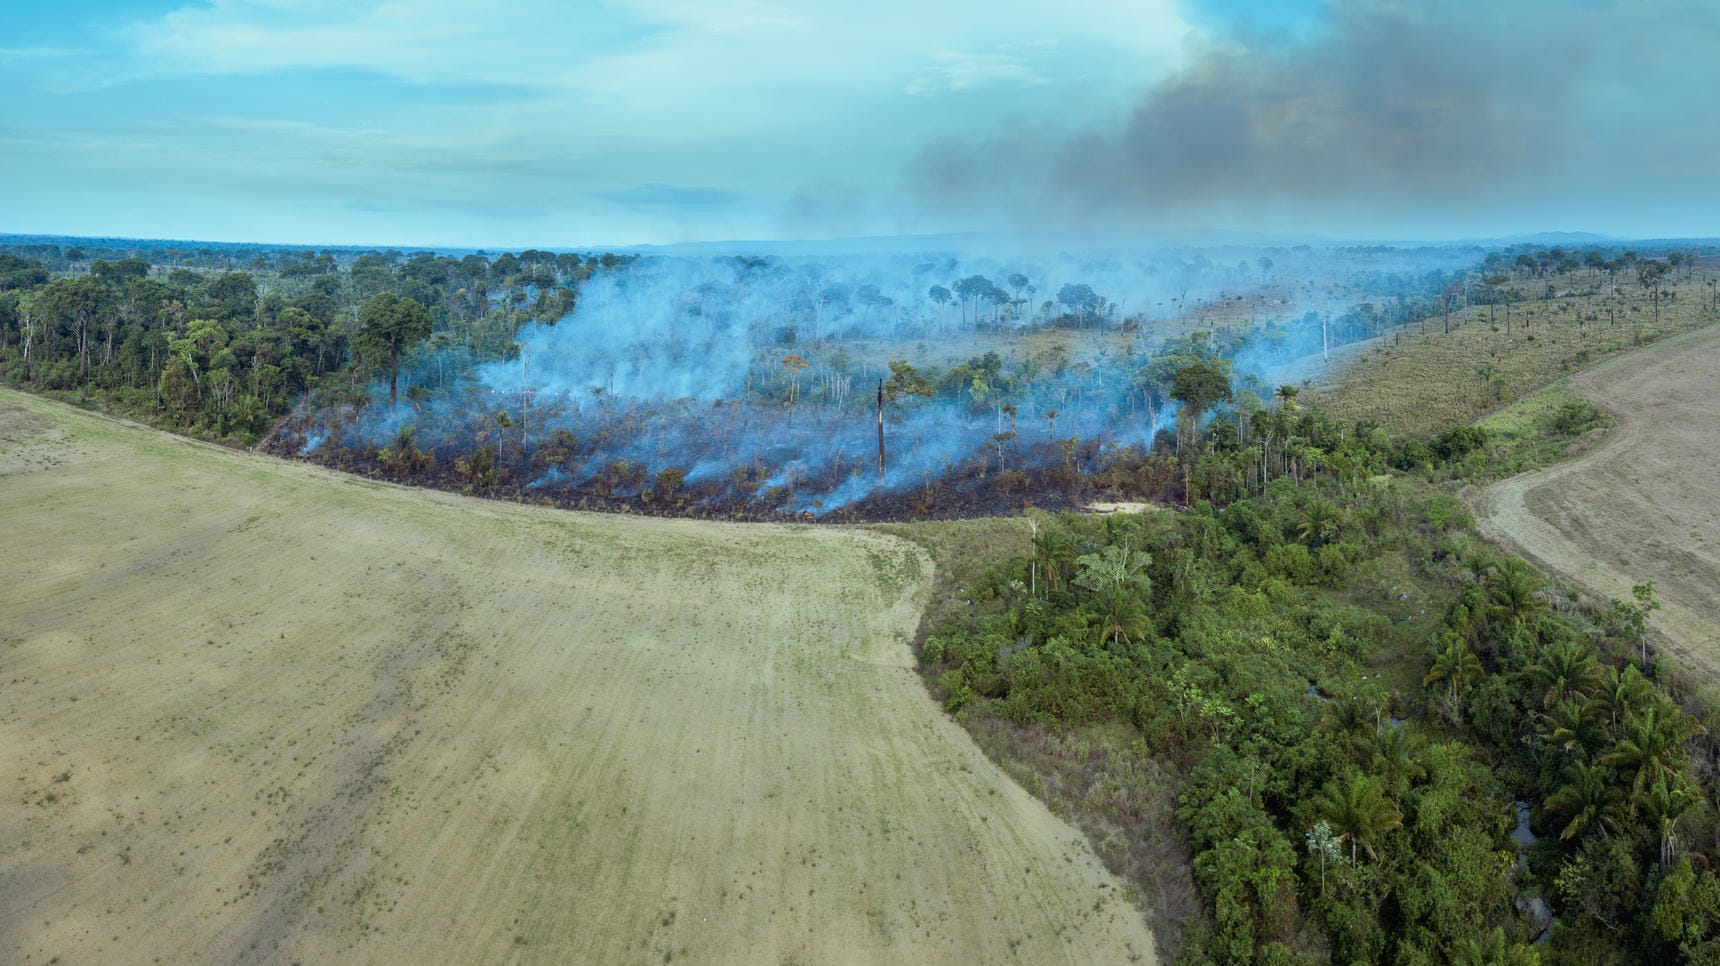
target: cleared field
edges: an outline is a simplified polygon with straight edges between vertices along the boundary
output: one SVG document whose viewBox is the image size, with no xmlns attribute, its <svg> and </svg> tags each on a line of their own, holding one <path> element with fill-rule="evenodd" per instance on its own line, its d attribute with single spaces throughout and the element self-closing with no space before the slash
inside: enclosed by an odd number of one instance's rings
<svg viewBox="0 0 1720 966">
<path fill-rule="evenodd" d="M 1078 836 L 997 770 L 923 692 L 907 647 L 931 580 L 930 561 L 909 543 L 871 532 L 717 525 L 548 511 L 391 487 L 213 448 L 0 390 L 0 962 L 444 961 L 663 962 L 1151 961 L 1153 945 L 1140 915 Z"/>
<path fill-rule="evenodd" d="M 1720 313 L 1710 296 L 1713 268 L 1665 282 L 1658 322 L 1653 304 L 1635 283 L 1584 277 L 1581 273 L 1560 277 L 1556 287 L 1563 293 L 1543 300 L 1530 291 L 1543 280 L 1521 281 L 1516 286 L 1530 300 L 1509 306 L 1476 306 L 1452 314 L 1449 334 L 1441 318 L 1434 317 L 1334 351 L 1329 369 L 1316 356 L 1302 361 L 1281 374 L 1285 382 L 1310 385 L 1308 396 L 1343 421 L 1376 418 L 1396 437 L 1428 435 L 1476 420 L 1528 393 L 1607 358 L 1621 356 L 1640 346 L 1719 322 Z"/>
<path fill-rule="evenodd" d="M 1720 579 L 1720 508 L 1713 476 L 1720 454 L 1720 326 L 1692 332 L 1614 360 L 1572 378 L 1571 388 L 1614 414 L 1618 426 L 1604 442 L 1579 458 L 1504 480 L 1471 495 L 1480 529 L 1600 597 L 1629 599 L 1631 585 L 1652 579 L 1665 606 L 1650 621 L 1671 654 L 1711 683 L 1720 682 L 1720 617 L 1714 610 Z"/>
</svg>

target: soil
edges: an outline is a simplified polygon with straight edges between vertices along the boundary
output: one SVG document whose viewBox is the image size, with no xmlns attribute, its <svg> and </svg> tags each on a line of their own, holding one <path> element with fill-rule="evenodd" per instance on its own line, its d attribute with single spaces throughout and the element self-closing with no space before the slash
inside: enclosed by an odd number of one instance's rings
<svg viewBox="0 0 1720 966">
<path fill-rule="evenodd" d="M 1630 599 L 1632 585 L 1653 581 L 1664 607 L 1650 617 L 1654 641 L 1710 682 L 1720 681 L 1720 622 L 1713 610 L 1720 583 L 1720 509 L 1712 476 L 1720 455 L 1720 327 L 1711 327 L 1671 339 L 1609 362 L 1571 378 L 1571 388 L 1612 413 L 1619 422 L 1608 438 L 1577 458 L 1511 478 L 1471 494 L 1470 502 L 1483 532 L 1603 600 Z"/>
<path fill-rule="evenodd" d="M 1008 779 L 931 700 L 914 672 L 908 643 L 934 575 L 922 550 L 877 532 L 571 513 L 395 486 L 201 444 L 0 390 L 0 962 L 256 962 L 1121 962 L 1154 957 L 1142 913 L 1074 831 Z"/>
</svg>

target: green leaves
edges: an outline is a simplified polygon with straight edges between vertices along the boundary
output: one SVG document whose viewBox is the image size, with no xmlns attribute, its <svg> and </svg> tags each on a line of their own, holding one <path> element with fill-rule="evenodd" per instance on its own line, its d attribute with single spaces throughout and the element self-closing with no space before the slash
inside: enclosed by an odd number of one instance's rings
<svg viewBox="0 0 1720 966">
<path fill-rule="evenodd" d="M 1328 782 L 1314 802 L 1317 811 L 1339 834 L 1339 839 L 1350 844 L 1351 860 L 1356 861 L 1358 845 L 1372 857 L 1376 856 L 1375 847 L 1387 832 L 1402 825 L 1402 811 L 1386 796 L 1379 779 L 1352 770 L 1341 778 Z"/>
</svg>

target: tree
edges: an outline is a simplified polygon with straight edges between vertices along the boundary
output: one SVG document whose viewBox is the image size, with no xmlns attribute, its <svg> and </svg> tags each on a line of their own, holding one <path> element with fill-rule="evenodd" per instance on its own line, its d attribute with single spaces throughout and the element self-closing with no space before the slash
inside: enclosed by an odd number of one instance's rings
<svg viewBox="0 0 1720 966">
<path fill-rule="evenodd" d="M 1577 640 L 1563 640 L 1546 647 L 1528 673 L 1535 686 L 1542 689 L 1542 708 L 1548 711 L 1562 702 L 1585 699 L 1598 688 L 1602 677 L 1601 671 L 1588 647 Z"/>
<path fill-rule="evenodd" d="M 963 312 L 963 323 L 967 321 L 966 308 L 971 301 L 975 307 L 974 317 L 977 324 L 979 317 L 979 303 L 990 295 L 996 286 L 984 276 L 976 274 L 963 278 L 954 284 L 954 294 L 960 298 Z"/>
<path fill-rule="evenodd" d="M 1077 317 L 1078 321 L 1085 322 L 1090 314 L 1096 312 L 1103 300 L 1089 285 L 1082 283 L 1064 284 L 1057 293 L 1058 302 L 1069 308 Z"/>
<path fill-rule="evenodd" d="M 1482 676 L 1483 670 L 1479 660 L 1466 642 L 1456 635 L 1451 635 L 1446 646 L 1436 658 L 1429 672 L 1424 678 L 1423 686 L 1430 686 L 1444 680 L 1447 685 L 1447 700 L 1455 709 L 1462 691 L 1466 686 Z"/>
<path fill-rule="evenodd" d="M 1694 721 L 1668 702 L 1663 701 L 1650 706 L 1628 720 L 1624 732 L 1611 751 L 1600 759 L 1601 764 L 1632 776 L 1631 791 L 1639 794 L 1658 780 L 1678 781 L 1688 763 L 1683 747 L 1684 741 L 1700 730 Z"/>
<path fill-rule="evenodd" d="M 877 396 L 877 419 L 878 459 L 880 478 L 885 476 L 887 467 L 884 427 L 884 403 L 908 396 L 930 397 L 933 392 L 932 384 L 926 377 L 905 360 L 892 360 L 888 364 L 892 374 L 888 381 L 880 381 Z"/>
<path fill-rule="evenodd" d="M 928 298 L 939 307 L 939 314 L 942 315 L 942 310 L 952 298 L 952 292 L 946 287 L 939 285 L 933 285 L 928 291 Z"/>
<path fill-rule="evenodd" d="M 1010 275 L 1007 280 L 1013 291 L 1012 305 L 1018 305 L 1023 302 L 1023 292 L 1031 287 L 1030 280 L 1025 274 L 1017 272 Z"/>
<path fill-rule="evenodd" d="M 88 375 L 89 337 L 90 324 L 106 309 L 113 299 L 113 292 L 95 276 L 84 275 L 73 278 L 59 278 L 37 293 L 36 307 L 46 321 L 57 327 L 62 324 L 69 327 L 77 347 L 80 379 Z"/>
<path fill-rule="evenodd" d="M 801 372 L 809 366 L 808 361 L 801 355 L 792 353 L 782 358 L 781 363 L 790 376 L 791 385 L 790 400 L 790 407 L 794 406 L 798 398 L 798 380 Z"/>
<path fill-rule="evenodd" d="M 389 401 L 391 406 L 396 403 L 399 364 L 402 352 L 429 336 L 432 323 L 425 307 L 414 299 L 400 297 L 390 293 L 383 293 L 370 298 L 360 310 L 359 325 L 354 341 L 361 352 L 372 357 L 385 355 L 390 375 Z"/>
<path fill-rule="evenodd" d="M 1383 793 L 1379 780 L 1352 770 L 1343 777 L 1327 782 L 1314 802 L 1317 811 L 1338 834 L 1339 840 L 1350 842 L 1351 862 L 1356 862 L 1358 846 L 1371 857 L 1376 857 L 1375 846 L 1386 833 L 1402 825 L 1402 813 Z"/>
<path fill-rule="evenodd" d="M 1571 840 L 1591 828 L 1613 829 L 1618 827 L 1620 798 L 1610 781 L 1607 767 L 1598 763 L 1574 762 L 1564 771 L 1565 783 L 1544 801 L 1546 810 L 1565 821 L 1560 833 L 1561 840 Z"/>
<path fill-rule="evenodd" d="M 1224 365 L 1216 363 L 1201 361 L 1182 366 L 1173 376 L 1171 395 L 1192 412 L 1192 423 L 1198 424 L 1206 409 L 1213 404 L 1231 399 L 1230 373 Z"/>
<path fill-rule="evenodd" d="M 1611 603 L 1609 623 L 1615 633 L 1623 637 L 1626 643 L 1640 648 L 1642 668 L 1648 669 L 1647 642 L 1647 621 L 1650 614 L 1662 607 L 1657 599 L 1653 581 L 1632 587 L 1633 602 L 1625 602 L 1615 598 Z"/>
<path fill-rule="evenodd" d="M 1507 941 L 1502 927 L 1495 927 L 1492 931 L 1479 937 L 1466 937 L 1457 941 L 1448 952 L 1450 966 L 1540 966 L 1540 953 L 1535 947 Z"/>
<path fill-rule="evenodd" d="M 1075 560 L 1079 570 L 1075 582 L 1093 592 L 1092 598 L 1102 625 L 1101 643 L 1107 640 L 1129 642 L 1144 631 L 1147 616 L 1143 601 L 1150 592 L 1150 581 L 1145 572 L 1152 559 L 1146 552 L 1134 551 L 1117 544 L 1107 544 L 1099 553 L 1082 555 Z"/>
<path fill-rule="evenodd" d="M 1638 281 L 1642 288 L 1650 290 L 1654 309 L 1654 317 L 1657 325 L 1660 320 L 1660 290 L 1663 278 L 1671 272 L 1671 268 L 1665 261 L 1649 260 L 1637 264 Z"/>
<path fill-rule="evenodd" d="M 1491 274 L 1483 277 L 1482 282 L 1487 291 L 1490 311 L 1489 318 L 1490 324 L 1496 324 L 1496 311 L 1498 292 L 1511 280 L 1507 274 Z M 1509 325 L 1509 311 L 1508 313 L 1508 327 Z"/>
<path fill-rule="evenodd" d="M 1333 832 L 1329 823 L 1325 819 L 1315 823 L 1308 832 L 1305 841 L 1309 853 L 1319 857 L 1321 865 L 1321 895 L 1325 896 L 1325 875 L 1328 861 L 1344 862 L 1344 857 L 1340 849 L 1340 840 Z"/>
<path fill-rule="evenodd" d="M 43 333 L 43 327 L 37 307 L 38 292 L 26 291 L 19 294 L 16 309 L 20 323 L 22 347 L 23 377 L 27 382 L 31 377 L 31 351 L 36 338 Z"/>
</svg>

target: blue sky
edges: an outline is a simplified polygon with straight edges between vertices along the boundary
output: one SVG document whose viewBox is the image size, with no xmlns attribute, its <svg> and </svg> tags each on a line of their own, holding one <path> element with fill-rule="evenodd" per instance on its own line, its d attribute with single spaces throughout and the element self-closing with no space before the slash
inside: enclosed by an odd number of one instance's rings
<svg viewBox="0 0 1720 966">
<path fill-rule="evenodd" d="M 1192 228 L 1436 236 L 1575 229 L 1642 235 L 1720 234 L 1720 190 L 1710 168 L 1720 149 L 1709 98 L 1719 86 L 1720 13 L 1706 0 L 1516 2 L 1368 0 L 1268 3 L 1227 0 L 1083 0 L 1069 3 L 806 0 L 195 0 L 11 3 L 0 14 L 0 231 L 293 242 L 522 247 L 991 229 L 1102 227 Z"/>
</svg>

